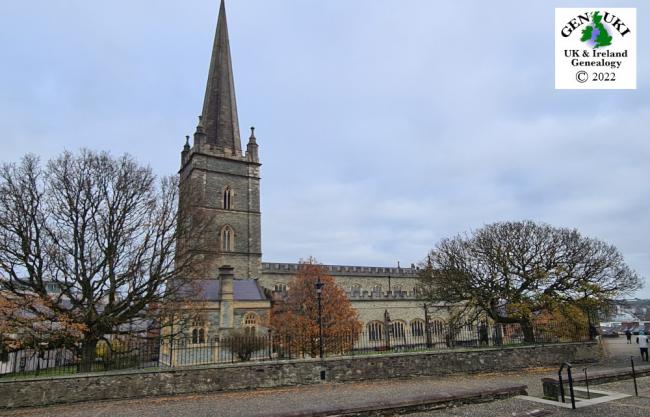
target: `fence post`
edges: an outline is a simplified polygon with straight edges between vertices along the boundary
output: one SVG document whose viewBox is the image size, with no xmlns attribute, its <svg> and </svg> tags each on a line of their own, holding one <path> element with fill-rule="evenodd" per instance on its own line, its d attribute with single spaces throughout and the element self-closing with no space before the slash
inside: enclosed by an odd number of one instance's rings
<svg viewBox="0 0 650 417">
<path fill-rule="evenodd" d="M 634 383 L 635 392 L 635 396 L 639 397 L 638 396 L 638 390 L 636 376 L 634 363 L 634 359 L 631 355 L 630 359 L 631 361 L 632 374 Z"/>
<path fill-rule="evenodd" d="M 495 324 L 496 338 L 496 345 L 498 346 L 502 346 L 503 342 L 503 330 L 502 323 L 497 323 Z"/>
<path fill-rule="evenodd" d="M 569 363 L 567 366 L 568 379 L 570 394 L 571 399 L 572 409 L 576 409 L 574 391 L 573 387 L 572 370 L 571 372 L 572 367 Z"/>
<path fill-rule="evenodd" d="M 561 402 L 564 403 L 565 403 L 564 385 L 563 383 L 562 372 L 564 365 L 565 364 L 563 364 L 558 372 L 559 387 L 561 398 Z"/>
<path fill-rule="evenodd" d="M 175 362 L 174 359 L 174 350 L 173 352 L 174 347 L 173 338 L 174 340 L 173 334 L 170 334 L 169 341 L 169 366 L 172 367 L 173 367 Z"/>
</svg>

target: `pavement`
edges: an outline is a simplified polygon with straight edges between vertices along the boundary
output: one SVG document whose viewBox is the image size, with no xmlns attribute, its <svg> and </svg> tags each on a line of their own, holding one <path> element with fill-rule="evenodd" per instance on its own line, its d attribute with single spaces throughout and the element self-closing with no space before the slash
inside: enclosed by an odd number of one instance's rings
<svg viewBox="0 0 650 417">
<path fill-rule="evenodd" d="M 43 417 L 65 416 L 70 417 L 103 417 L 107 416 L 132 417 L 166 416 L 191 417 L 262 417 L 286 415 L 305 409 L 321 410 L 327 407 L 334 409 L 355 408 L 362 404 L 399 401 L 411 398 L 419 398 L 436 393 L 456 395 L 465 390 L 490 389 L 537 381 L 541 391 L 540 378 L 547 370 L 538 370 L 526 376 L 511 374 L 513 378 L 504 378 L 504 374 L 484 374 L 473 377 L 461 376 L 453 376 L 445 378 L 420 378 L 405 380 L 387 380 L 347 384 L 329 384 L 247 391 L 231 392 L 113 401 L 92 402 L 58 406 L 0 411 L 0 416 Z"/>
<path fill-rule="evenodd" d="M 528 395 L 542 397 L 541 377 L 557 374 L 556 368 L 530 369 L 521 372 L 448 376 L 433 378 L 416 378 L 405 380 L 388 380 L 359 383 L 329 384 L 235 392 L 230 392 L 85 403 L 37 408 L 0 411 L 0 416 L 45 417 L 63 416 L 70 417 L 145 417 L 152 416 L 203 417 L 264 417 L 295 414 L 299 410 L 321 410 L 330 406 L 334 410 L 357 407 L 361 404 L 395 402 L 424 397 L 437 393 L 455 394 L 464 390 L 491 389 L 519 384 L 528 385 Z M 487 403 L 464 405 L 440 410 L 409 414 L 414 417 L 456 417 L 467 416 L 478 417 L 566 416 L 614 417 L 623 416 L 650 416 L 650 376 L 638 380 L 640 397 L 631 397 L 577 410 L 564 409 L 556 406 L 532 402 L 519 397 Z M 637 363 L 641 365 L 638 347 L 626 344 L 623 338 L 605 340 L 607 355 L 593 369 L 629 366 L 629 355 L 636 355 Z M 597 386 L 599 390 L 608 390 L 634 395 L 632 380 L 626 380 Z"/>
<path fill-rule="evenodd" d="M 564 416 L 613 417 L 650 417 L 650 377 L 645 377 L 637 380 L 639 391 L 639 397 L 634 397 L 634 385 L 632 380 L 619 381 L 611 383 L 597 385 L 597 389 L 607 391 L 629 394 L 630 397 L 606 403 L 574 410 L 550 405 L 537 403 L 517 397 L 483 404 L 475 404 L 422 413 L 409 414 L 409 417 L 510 417 L 539 416 L 560 417 Z"/>
</svg>

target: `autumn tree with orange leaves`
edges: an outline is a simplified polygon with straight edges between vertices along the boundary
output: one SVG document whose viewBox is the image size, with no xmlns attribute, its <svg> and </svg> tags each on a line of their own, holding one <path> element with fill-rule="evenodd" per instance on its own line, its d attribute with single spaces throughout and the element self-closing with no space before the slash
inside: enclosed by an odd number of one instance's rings
<svg viewBox="0 0 650 417">
<path fill-rule="evenodd" d="M 34 351 L 71 345 L 82 337 L 85 330 L 85 325 L 76 322 L 68 315 L 57 311 L 50 306 L 46 300 L 27 294 L 20 297 L 13 296 L 12 294 L 0 292 L 0 357 L 9 352 L 22 349 L 30 349 Z"/>
<path fill-rule="evenodd" d="M 296 276 L 288 282 L 288 292 L 282 297 L 275 299 L 271 314 L 271 327 L 284 345 L 285 349 L 290 349 L 294 355 L 306 354 L 316 358 L 319 352 L 318 300 L 315 285 L 319 278 L 323 285 L 321 295 L 324 351 L 328 353 L 344 353 L 351 350 L 361 331 L 362 326 L 357 313 L 353 308 L 343 289 L 337 285 L 333 277 L 327 274 L 325 269 L 312 258 L 307 261 L 301 261 Z"/>
</svg>

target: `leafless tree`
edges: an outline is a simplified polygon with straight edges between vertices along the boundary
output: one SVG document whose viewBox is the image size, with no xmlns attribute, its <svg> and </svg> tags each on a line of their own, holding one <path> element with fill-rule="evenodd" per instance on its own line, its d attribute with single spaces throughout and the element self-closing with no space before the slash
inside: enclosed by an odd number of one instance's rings
<svg viewBox="0 0 650 417">
<path fill-rule="evenodd" d="M 62 317 L 83 326 L 82 355 L 87 365 L 93 363 L 96 343 L 106 335 L 122 331 L 128 323 L 152 321 L 161 325 L 170 301 L 184 282 L 181 278 L 191 274 L 192 259 L 189 255 L 176 260 L 177 241 L 199 234 L 202 229 L 198 221 L 193 228 L 178 225 L 178 180 L 174 177 L 157 179 L 149 167 L 141 166 L 128 154 L 115 159 L 108 154 L 83 150 L 77 155 L 66 152 L 44 165 L 33 155 L 25 156 L 19 164 L 3 164 L 0 171 L 0 289 L 15 297 L 36 296 L 40 301 L 37 313 L 39 319 L 57 321 Z M 45 287 L 51 283 L 59 291 L 54 294 Z"/>
<path fill-rule="evenodd" d="M 636 290 L 643 285 L 638 275 L 626 265 L 620 252 L 613 246 L 599 240 L 584 237 L 576 230 L 553 227 L 528 221 L 492 223 L 470 234 L 441 240 L 422 263 L 420 277 L 422 286 L 428 297 L 434 301 L 456 303 L 468 311 L 481 311 L 498 323 L 520 323 L 527 341 L 532 341 L 534 337 L 531 324 L 534 316 L 543 311 L 548 311 L 559 304 L 567 303 L 597 307 Z"/>
</svg>

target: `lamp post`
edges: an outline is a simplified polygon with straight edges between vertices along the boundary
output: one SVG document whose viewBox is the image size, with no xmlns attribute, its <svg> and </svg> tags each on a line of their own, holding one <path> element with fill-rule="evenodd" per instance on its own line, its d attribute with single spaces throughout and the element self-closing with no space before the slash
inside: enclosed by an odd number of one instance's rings
<svg viewBox="0 0 650 417">
<path fill-rule="evenodd" d="M 319 334 L 319 351 L 320 359 L 323 359 L 324 355 L 323 344 L 323 335 L 322 312 L 322 302 L 321 304 L 322 289 L 325 284 L 321 281 L 319 276 L 315 285 L 317 295 L 318 305 L 318 312 Z"/>
<path fill-rule="evenodd" d="M 430 324 L 430 320 L 428 312 L 428 306 L 425 302 L 423 305 L 424 311 L 425 321 L 425 325 L 426 347 L 431 349 L 432 345 L 431 328 Z"/>
</svg>

